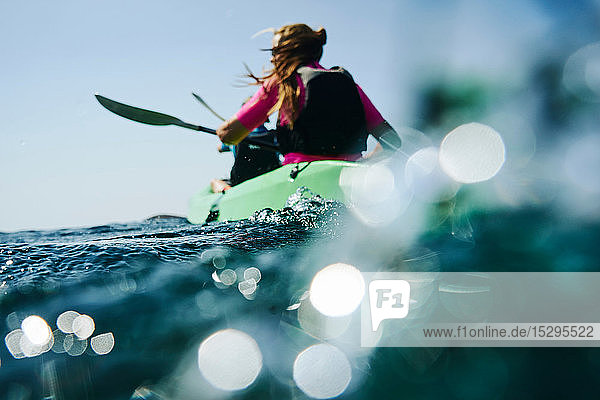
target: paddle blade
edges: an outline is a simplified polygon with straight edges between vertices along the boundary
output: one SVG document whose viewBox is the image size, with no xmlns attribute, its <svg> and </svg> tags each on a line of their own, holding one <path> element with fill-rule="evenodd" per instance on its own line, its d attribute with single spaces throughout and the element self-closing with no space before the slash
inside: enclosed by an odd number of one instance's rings
<svg viewBox="0 0 600 400">
<path fill-rule="evenodd" d="M 172 116 L 123 104 L 107 98 L 98 94 L 94 95 L 99 102 L 99 103 L 108 110 L 122 117 L 141 123 L 153 125 L 183 125 L 184 123 L 177 118 Z"/>
<path fill-rule="evenodd" d="M 192 94 L 196 100 L 202 104 L 205 108 L 218 118 L 223 121 L 225 121 L 225 118 L 221 116 L 212 109 L 200 96 L 195 93 L 192 92 Z"/>
</svg>

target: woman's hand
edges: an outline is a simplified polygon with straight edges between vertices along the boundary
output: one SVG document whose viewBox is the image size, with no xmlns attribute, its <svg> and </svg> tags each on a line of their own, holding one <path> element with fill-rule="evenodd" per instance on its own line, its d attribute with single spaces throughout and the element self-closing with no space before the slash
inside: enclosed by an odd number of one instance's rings
<svg viewBox="0 0 600 400">
<path fill-rule="evenodd" d="M 213 179 L 210 183 L 211 188 L 212 192 L 217 193 L 222 193 L 231 188 L 231 185 L 230 185 L 226 182 L 222 180 L 217 179 Z"/>
<path fill-rule="evenodd" d="M 237 118 L 233 118 L 223 123 L 217 130 L 217 135 L 222 142 L 228 145 L 236 145 L 244 139 L 249 133 L 249 132 Z"/>
<path fill-rule="evenodd" d="M 366 159 L 374 157 L 381 154 L 383 150 L 383 149 L 380 143 L 377 143 L 375 148 L 370 152 L 363 156 L 363 159 Z"/>
</svg>

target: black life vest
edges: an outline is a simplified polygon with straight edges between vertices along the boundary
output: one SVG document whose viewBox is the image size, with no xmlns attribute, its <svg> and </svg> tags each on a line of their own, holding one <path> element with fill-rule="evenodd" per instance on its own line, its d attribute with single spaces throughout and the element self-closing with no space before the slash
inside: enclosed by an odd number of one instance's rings
<svg viewBox="0 0 600 400">
<path fill-rule="evenodd" d="M 278 124 L 276 136 L 282 153 L 298 152 L 314 155 L 330 155 L 355 154 L 366 150 L 367 130 L 364 109 L 360 96 L 352 77 L 347 71 L 340 67 L 335 67 L 329 70 L 322 70 L 306 67 L 301 67 L 297 71 L 304 85 L 305 91 L 305 102 L 291 130 L 288 126 Z"/>
</svg>

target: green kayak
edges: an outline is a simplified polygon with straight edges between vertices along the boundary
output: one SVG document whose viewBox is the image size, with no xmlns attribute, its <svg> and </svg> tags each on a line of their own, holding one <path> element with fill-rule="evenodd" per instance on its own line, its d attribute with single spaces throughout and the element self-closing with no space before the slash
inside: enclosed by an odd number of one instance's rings
<svg viewBox="0 0 600 400">
<path fill-rule="evenodd" d="M 364 168 L 365 164 L 353 162 L 328 160 L 285 165 L 275 170 L 244 182 L 222 193 L 213 193 L 209 187 L 195 194 L 190 201 L 190 209 L 188 220 L 195 225 L 213 221 L 238 220 L 250 217 L 255 211 L 267 208 L 276 210 L 284 207 L 287 199 L 301 187 L 307 187 L 313 192 L 327 199 L 332 199 L 347 203 L 343 185 L 340 181 L 340 175 L 344 169 Z"/>
</svg>

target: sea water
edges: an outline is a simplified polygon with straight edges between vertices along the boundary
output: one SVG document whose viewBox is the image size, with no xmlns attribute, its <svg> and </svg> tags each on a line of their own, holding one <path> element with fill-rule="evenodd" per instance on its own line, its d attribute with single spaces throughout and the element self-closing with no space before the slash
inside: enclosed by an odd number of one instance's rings
<svg viewBox="0 0 600 400">
<path fill-rule="evenodd" d="M 315 197 L 298 199 L 282 211 L 263 210 L 242 221 L 192 225 L 182 218 L 159 217 L 139 222 L 50 231 L 30 231 L 0 234 L 0 328 L 3 340 L 0 346 L 0 399 L 200 399 L 207 398 L 236 399 L 339 398 L 356 399 L 387 398 L 453 399 L 566 397 L 595 392 L 600 371 L 600 353 L 597 349 L 481 348 L 360 348 L 356 316 L 325 321 L 307 302 L 307 292 L 314 274 L 329 264 L 343 263 L 364 271 L 593 271 L 599 269 L 599 224 L 562 219 L 545 207 L 469 212 L 459 218 L 438 218 L 432 229 L 421 231 L 407 239 L 404 232 L 410 228 L 402 216 L 386 227 L 374 227 L 357 220 L 340 204 Z M 236 360 L 223 366 L 218 360 Z"/>
</svg>

